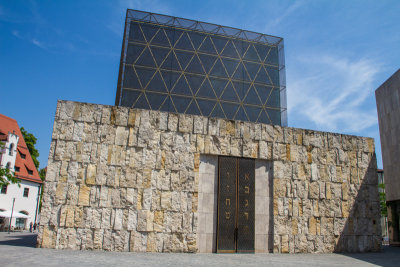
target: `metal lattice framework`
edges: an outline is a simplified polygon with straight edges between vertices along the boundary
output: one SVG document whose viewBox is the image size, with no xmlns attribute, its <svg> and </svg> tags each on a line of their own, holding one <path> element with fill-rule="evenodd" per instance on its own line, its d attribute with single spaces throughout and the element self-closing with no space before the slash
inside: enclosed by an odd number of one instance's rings
<svg viewBox="0 0 400 267">
<path fill-rule="evenodd" d="M 127 15 L 116 101 L 116 105 L 173 112 L 225 118 L 229 119 L 286 125 L 286 95 L 282 38 L 212 24 L 134 10 L 128 10 Z"/>
</svg>

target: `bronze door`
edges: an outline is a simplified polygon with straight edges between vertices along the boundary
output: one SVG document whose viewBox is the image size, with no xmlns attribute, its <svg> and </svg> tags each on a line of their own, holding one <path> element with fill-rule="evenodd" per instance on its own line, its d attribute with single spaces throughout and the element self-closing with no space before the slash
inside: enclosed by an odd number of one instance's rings
<svg viewBox="0 0 400 267">
<path fill-rule="evenodd" d="M 255 185 L 254 181 L 255 175 L 255 161 L 251 159 L 247 159 L 228 157 L 219 157 L 218 212 L 217 241 L 217 252 L 221 253 L 246 252 L 254 252 L 254 224 L 255 202 Z"/>
</svg>

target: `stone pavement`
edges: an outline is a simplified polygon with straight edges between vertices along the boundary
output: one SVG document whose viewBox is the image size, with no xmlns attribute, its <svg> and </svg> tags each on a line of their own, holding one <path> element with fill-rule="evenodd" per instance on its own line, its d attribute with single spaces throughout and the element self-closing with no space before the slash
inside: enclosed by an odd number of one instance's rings
<svg viewBox="0 0 400 267">
<path fill-rule="evenodd" d="M 79 251 L 44 249 L 34 248 L 36 241 L 36 235 L 28 232 L 12 233 L 9 235 L 4 232 L 0 232 L 0 266 L 7 266 L 95 266 L 168 266 L 279 266 L 366 266 L 400 266 L 400 247 L 395 248 L 385 246 L 383 252 L 379 253 L 329 254 L 216 254 L 152 253 L 137 253 L 117 252 L 95 251 Z"/>
</svg>

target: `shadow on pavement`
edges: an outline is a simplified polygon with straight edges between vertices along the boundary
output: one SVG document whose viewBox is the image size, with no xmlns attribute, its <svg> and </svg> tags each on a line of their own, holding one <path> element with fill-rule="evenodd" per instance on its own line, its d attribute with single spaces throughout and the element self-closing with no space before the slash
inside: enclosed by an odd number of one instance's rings
<svg viewBox="0 0 400 267">
<path fill-rule="evenodd" d="M 381 252 L 369 253 L 338 253 L 344 256 L 352 258 L 373 264 L 380 266 L 388 267 L 391 266 L 400 266 L 400 247 L 384 246 L 383 246 Z"/>
<path fill-rule="evenodd" d="M 0 245 L 20 246 L 23 247 L 36 247 L 37 234 L 32 234 L 16 235 L 12 235 L 12 234 L 9 236 L 3 236 L 2 240 L 0 240 Z"/>
</svg>

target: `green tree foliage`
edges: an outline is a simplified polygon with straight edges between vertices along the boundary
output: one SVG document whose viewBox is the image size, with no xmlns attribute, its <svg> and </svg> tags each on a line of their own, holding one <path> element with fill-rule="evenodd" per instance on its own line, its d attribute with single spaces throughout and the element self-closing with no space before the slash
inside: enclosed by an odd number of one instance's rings
<svg viewBox="0 0 400 267">
<path fill-rule="evenodd" d="M 42 181 L 44 181 L 46 176 L 46 173 L 47 169 L 46 168 L 42 168 L 41 170 L 40 168 L 39 175 Z"/>
<path fill-rule="evenodd" d="M 4 186 L 2 185 L 7 185 L 10 183 L 18 184 L 19 186 L 19 179 L 17 179 L 14 175 L 14 173 L 7 168 L 4 168 L 0 167 L 0 187 Z M 1 151 L 4 147 L 4 143 L 0 142 L 0 149 Z"/>
<path fill-rule="evenodd" d="M 39 167 L 39 162 L 37 158 L 39 157 L 39 153 L 37 149 L 35 147 L 36 141 L 37 143 L 37 138 L 32 134 L 28 132 L 22 127 L 20 129 L 26 144 L 31 156 L 37 170 Z"/>
<path fill-rule="evenodd" d="M 379 192 L 380 202 L 381 214 L 383 217 L 387 217 L 387 213 L 386 198 L 385 192 Z M 384 190 L 385 188 L 385 184 L 379 184 L 378 187 Z"/>
</svg>

